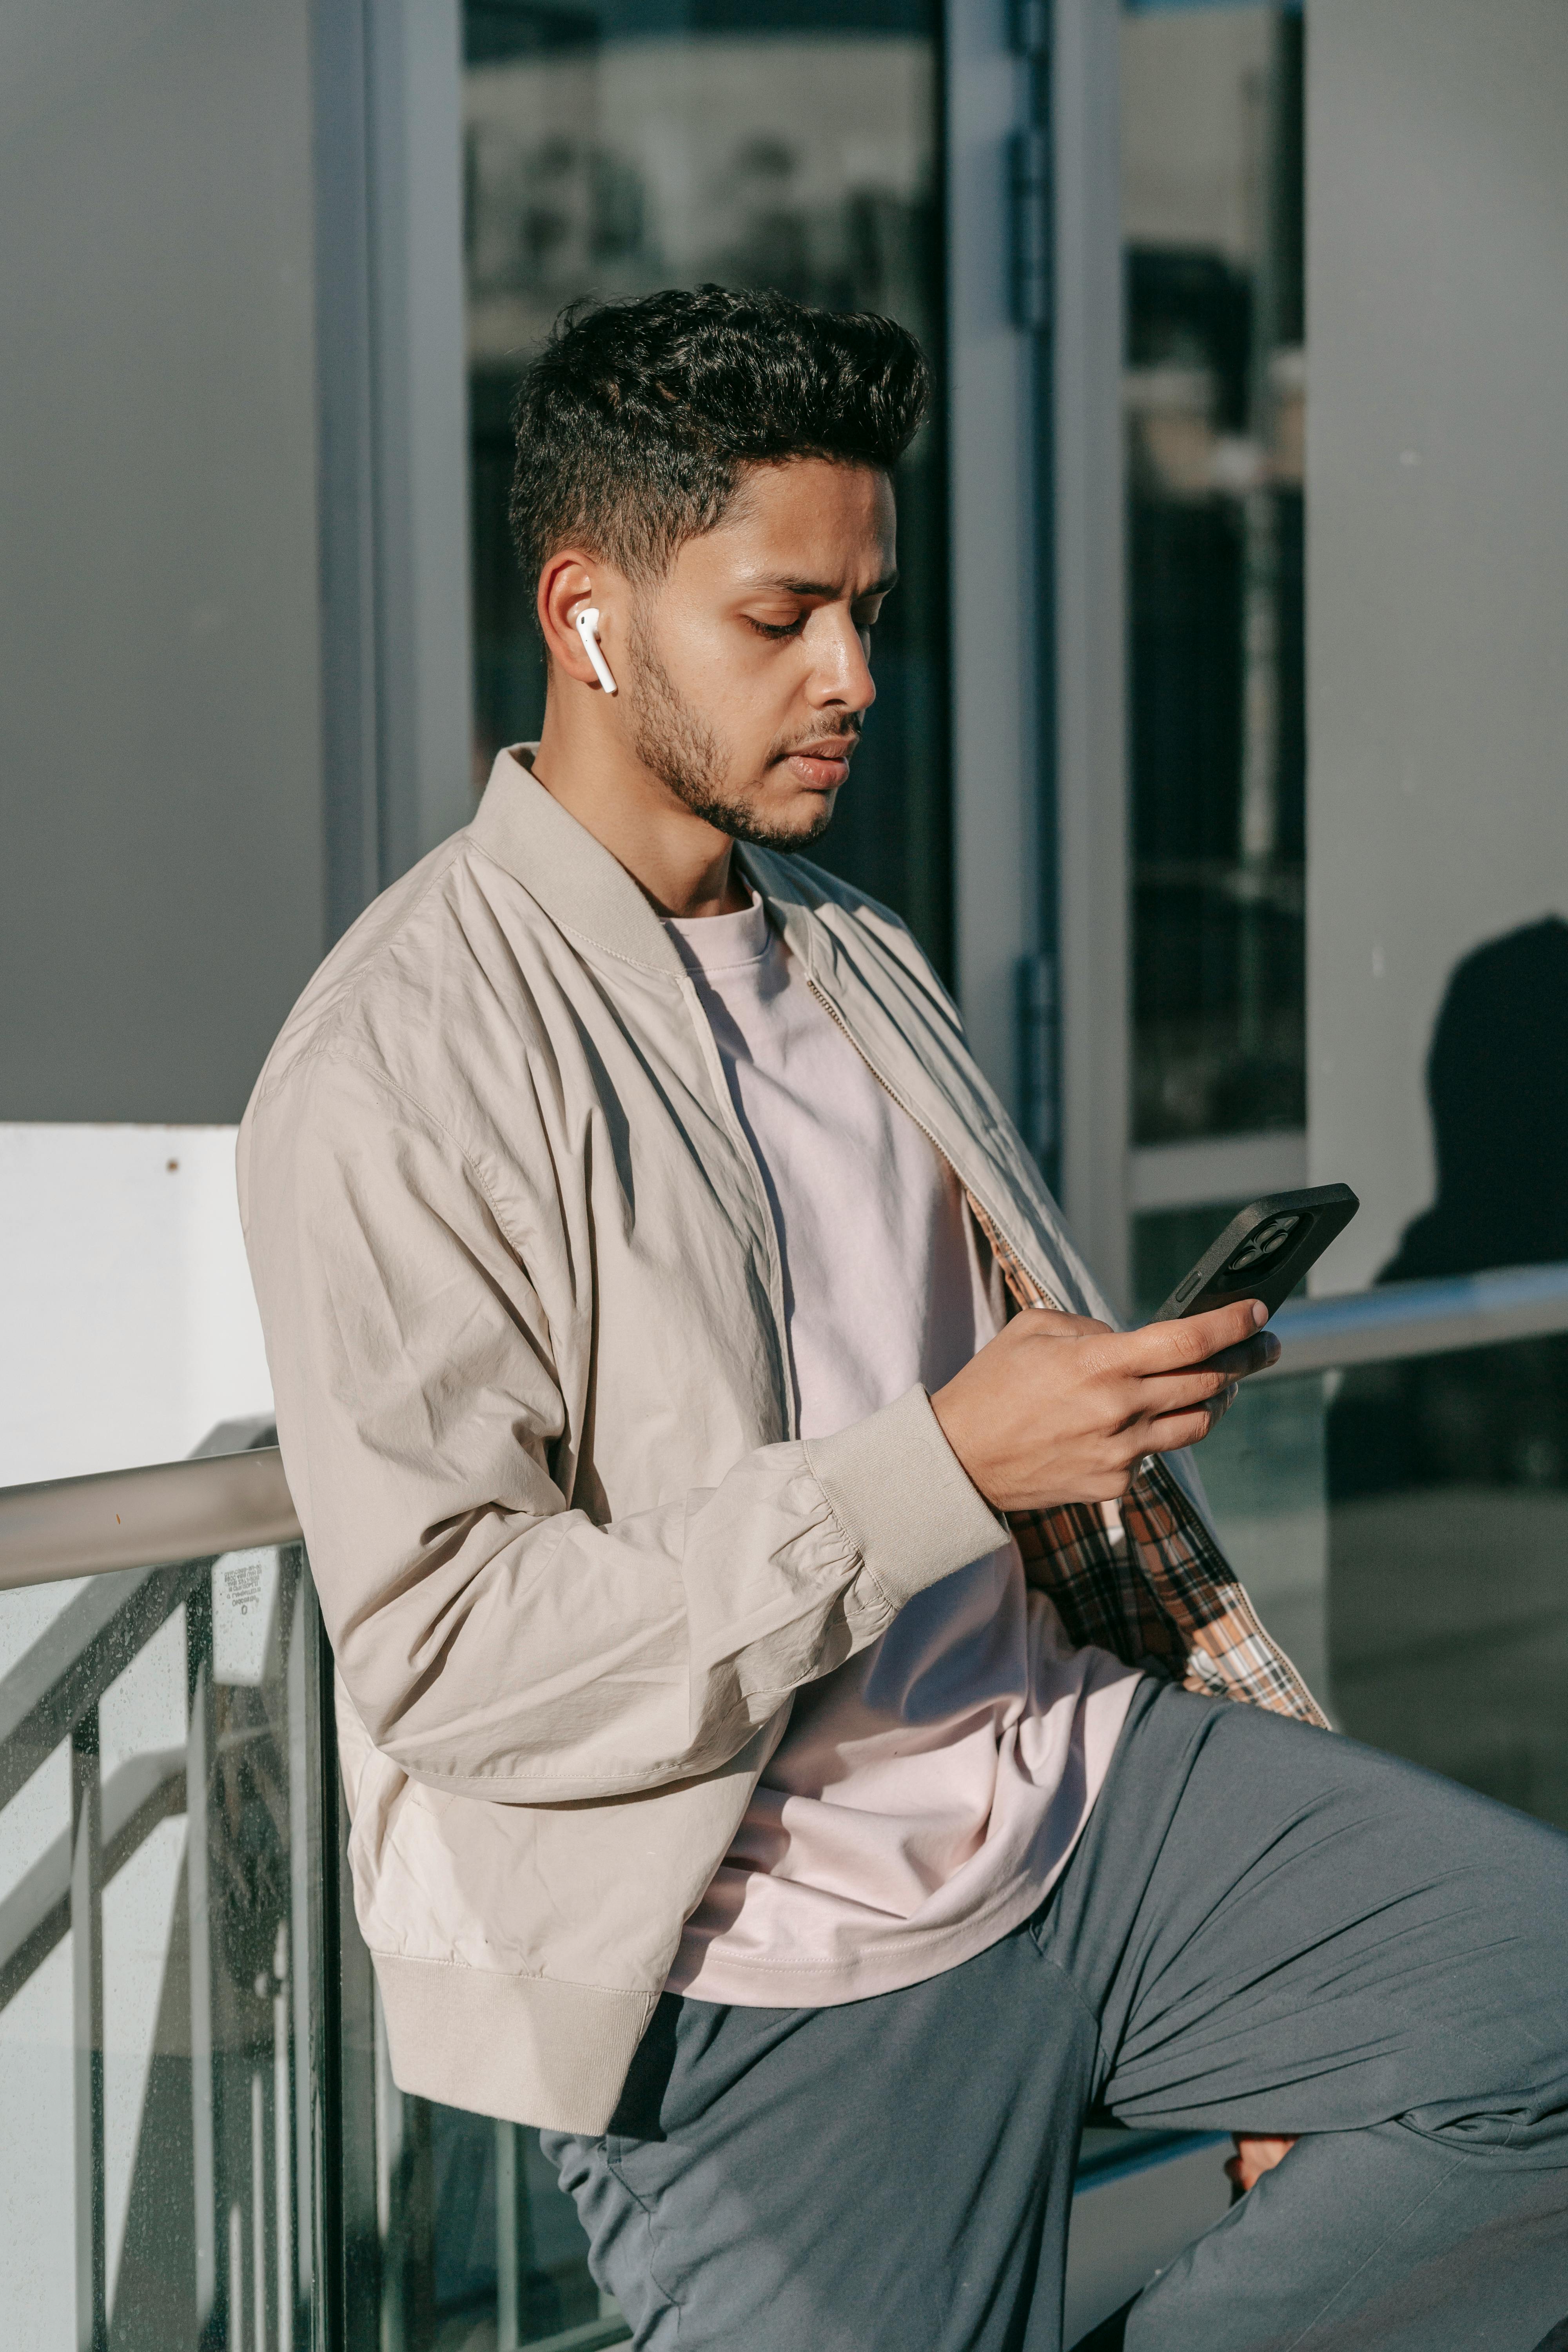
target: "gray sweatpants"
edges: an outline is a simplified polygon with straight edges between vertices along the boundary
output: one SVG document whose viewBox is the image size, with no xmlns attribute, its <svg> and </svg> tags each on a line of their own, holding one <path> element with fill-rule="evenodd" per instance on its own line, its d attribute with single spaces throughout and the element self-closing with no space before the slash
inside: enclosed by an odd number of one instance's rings
<svg viewBox="0 0 1568 2352">
<path fill-rule="evenodd" d="M 1128 2124 L 1307 2135 L 1281 2164 L 1143 2292 L 1125 2319 L 1126 2352 L 1531 2352 L 1568 2312 L 1568 1838 L 1411 1766 L 1245 1706 L 1209 1702 L 1141 1684 L 1105 1787 L 1069 1867 L 1036 1918 L 970 1962 L 910 1989 L 835 2008 L 780 2011 L 664 1998 L 607 2137 L 545 2140 L 589 2231 L 595 2276 L 620 2299 L 645 2352 L 1059 2352 L 1066 2235 L 1082 2116 L 1098 2100 Z"/>
</svg>

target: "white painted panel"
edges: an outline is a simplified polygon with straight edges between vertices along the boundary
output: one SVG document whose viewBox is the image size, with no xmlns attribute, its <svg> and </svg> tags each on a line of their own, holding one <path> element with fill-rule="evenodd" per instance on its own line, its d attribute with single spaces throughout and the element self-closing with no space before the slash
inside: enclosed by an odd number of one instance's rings
<svg viewBox="0 0 1568 2352">
<path fill-rule="evenodd" d="M 0 1486 L 183 1457 L 220 1421 L 270 1412 L 270 1387 L 240 1231 L 234 1176 L 234 1129 L 98 1126 L 0 1126 L 0 1297 L 5 1303 L 4 1347 L 0 1347 Z"/>
</svg>

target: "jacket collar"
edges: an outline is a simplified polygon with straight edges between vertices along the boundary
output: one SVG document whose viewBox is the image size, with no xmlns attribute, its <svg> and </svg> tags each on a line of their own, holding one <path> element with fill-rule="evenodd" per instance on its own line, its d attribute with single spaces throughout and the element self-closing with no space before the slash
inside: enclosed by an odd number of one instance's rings
<svg viewBox="0 0 1568 2352">
<path fill-rule="evenodd" d="M 679 982 L 685 973 L 676 945 L 637 884 L 608 850 L 537 782 L 529 765 L 536 745 L 525 743 L 500 751 L 468 833 L 476 844 L 529 892 L 558 925 L 625 961 Z"/>
<path fill-rule="evenodd" d="M 631 876 L 607 848 L 546 791 L 531 772 L 535 743 L 523 742 L 500 751 L 469 830 L 470 837 L 563 928 L 620 959 L 667 976 L 681 978 L 685 968 L 664 924 Z M 767 906 L 772 919 L 813 980 L 823 981 L 833 958 L 820 921 L 823 900 L 789 861 L 738 848 L 737 858 L 748 881 Z"/>
<path fill-rule="evenodd" d="M 994 1195 L 997 1171 L 1031 1204 L 1049 1287 L 1082 1311 L 1108 1311 L 1059 1227 L 1050 1199 L 1000 1106 L 965 1052 L 958 1051 L 956 1024 L 931 1024 L 928 1007 L 898 985 L 885 960 L 876 978 L 857 969 L 866 946 L 841 936 L 843 918 L 833 881 L 805 861 L 741 846 L 739 864 L 817 993 L 826 999 L 879 1077 L 917 1118 L 999 1226 L 1014 1224 Z M 469 831 L 472 841 L 515 879 L 563 931 L 639 970 L 681 984 L 686 968 L 663 922 L 624 866 L 536 782 L 529 764 L 535 745 L 523 743 L 500 752 Z M 898 1013 L 887 995 L 893 982 Z"/>
</svg>

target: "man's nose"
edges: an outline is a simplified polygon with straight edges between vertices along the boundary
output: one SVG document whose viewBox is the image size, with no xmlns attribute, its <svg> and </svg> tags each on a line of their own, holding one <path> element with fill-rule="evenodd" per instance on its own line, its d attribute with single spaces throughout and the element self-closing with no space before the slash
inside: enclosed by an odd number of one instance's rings
<svg viewBox="0 0 1568 2352">
<path fill-rule="evenodd" d="M 833 625 L 820 633 L 815 650 L 816 657 L 808 688 L 809 698 L 817 709 L 837 709 L 858 713 L 868 709 L 875 700 L 877 691 L 869 666 L 868 640 L 849 614 L 833 615 Z"/>
</svg>

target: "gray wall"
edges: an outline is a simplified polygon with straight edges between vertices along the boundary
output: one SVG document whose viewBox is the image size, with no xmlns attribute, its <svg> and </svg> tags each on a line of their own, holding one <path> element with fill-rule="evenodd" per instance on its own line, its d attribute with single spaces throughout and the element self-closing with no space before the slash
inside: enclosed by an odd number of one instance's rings
<svg viewBox="0 0 1568 2352">
<path fill-rule="evenodd" d="M 310 49 L 307 0 L 169 5 L 169 0 L 13 0 L 0 16 L 0 446 L 5 452 L 0 545 L 0 1118 L 222 1121 L 237 1118 L 258 1059 L 323 945 Z"/>
<path fill-rule="evenodd" d="M 1568 6 L 1548 0 L 1312 0 L 1309 32 L 1310 1109 L 1313 1181 L 1350 1180 L 1364 1211 L 1321 1268 L 1323 1289 L 1356 1287 L 1387 1261 L 1403 1226 L 1431 1197 L 1433 1165 L 1422 1069 L 1449 971 L 1476 944 L 1552 910 L 1568 913 Z"/>
<path fill-rule="evenodd" d="M 0 14 L 0 1121 L 234 1121 L 277 1027 L 327 944 L 373 895 L 470 812 L 458 0 L 13 0 Z"/>
</svg>

